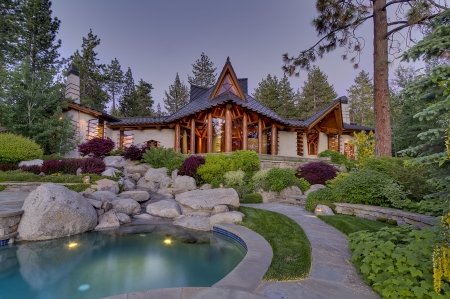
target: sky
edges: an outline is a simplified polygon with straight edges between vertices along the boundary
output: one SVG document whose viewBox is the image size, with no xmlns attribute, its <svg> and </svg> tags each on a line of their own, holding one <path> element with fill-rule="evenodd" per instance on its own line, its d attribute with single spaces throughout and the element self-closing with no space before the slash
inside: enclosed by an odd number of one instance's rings
<svg viewBox="0 0 450 299">
<path fill-rule="evenodd" d="M 152 92 L 153 99 L 163 107 L 163 100 L 178 71 L 181 80 L 188 85 L 187 76 L 192 74 L 192 65 L 204 51 L 217 68 L 218 76 L 229 56 L 238 78 L 248 78 L 249 94 L 253 93 L 259 82 L 269 74 L 282 78 L 282 54 L 287 53 L 296 56 L 300 51 L 308 48 L 317 42 L 318 37 L 311 20 L 316 16 L 315 1 L 297 0 L 229 0 L 225 1 L 205 0 L 83 0 L 70 1 L 54 0 L 52 6 L 53 16 L 61 20 L 58 38 L 62 40 L 61 57 L 68 57 L 81 48 L 82 38 L 87 36 L 90 29 L 100 38 L 101 43 L 96 49 L 100 63 L 108 64 L 116 57 L 119 61 L 124 72 L 130 67 L 136 84 L 140 78 L 152 84 L 154 88 Z M 346 91 L 354 82 L 354 78 L 362 69 L 372 76 L 373 70 L 372 23 L 370 20 L 357 31 L 365 39 L 365 43 L 358 69 L 354 69 L 352 63 L 341 60 L 342 50 L 338 48 L 314 63 L 325 73 L 339 96 L 346 95 Z M 290 82 L 294 90 L 301 89 L 308 75 L 304 70 L 299 77 L 290 77 Z M 391 71 L 398 65 L 399 60 L 392 60 Z"/>
</svg>

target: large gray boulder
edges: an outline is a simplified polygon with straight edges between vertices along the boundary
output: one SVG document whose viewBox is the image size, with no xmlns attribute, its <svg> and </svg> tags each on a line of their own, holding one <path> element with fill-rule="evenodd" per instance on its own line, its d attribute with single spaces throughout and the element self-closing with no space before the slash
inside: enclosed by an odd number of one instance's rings
<svg viewBox="0 0 450 299">
<path fill-rule="evenodd" d="M 115 211 L 111 210 L 99 216 L 99 223 L 95 228 L 95 230 L 109 229 L 113 228 L 117 228 L 121 225 Z"/>
<path fill-rule="evenodd" d="M 139 188 L 143 188 L 150 191 L 155 192 L 159 191 L 158 190 L 158 185 L 156 185 L 156 183 L 152 181 L 146 181 L 144 176 L 137 182 L 137 187 Z"/>
<path fill-rule="evenodd" d="M 169 201 L 164 200 L 149 204 L 146 208 L 146 212 L 151 215 L 168 218 L 175 218 L 179 216 L 180 216 L 181 212 L 180 208 L 178 204 L 178 203 L 170 201 Z"/>
<path fill-rule="evenodd" d="M 284 189 L 280 191 L 280 196 L 284 197 L 294 195 L 294 196 L 298 196 L 303 195 L 303 194 L 300 188 L 296 186 L 289 186 L 291 187 L 284 188 Z"/>
<path fill-rule="evenodd" d="M 117 198 L 117 194 L 114 193 L 109 191 L 96 191 L 92 193 L 90 192 L 85 192 L 83 197 L 90 198 L 102 201 L 106 199 L 111 201 L 116 199 Z"/>
<path fill-rule="evenodd" d="M 145 180 L 154 182 L 159 183 L 163 181 L 168 178 L 170 179 L 170 178 L 167 174 L 167 168 L 160 168 L 154 169 L 156 168 L 151 168 L 149 169 L 148 169 L 144 176 Z"/>
<path fill-rule="evenodd" d="M 127 215 L 123 213 L 117 213 L 116 215 L 120 223 L 120 224 L 124 224 L 129 223 L 131 222 L 131 218 Z"/>
<path fill-rule="evenodd" d="M 123 183 L 123 189 L 127 191 L 135 189 L 136 187 L 135 183 L 133 182 L 129 179 L 125 179 Z"/>
<path fill-rule="evenodd" d="M 189 191 L 197 189 L 197 185 L 196 184 L 195 179 L 189 176 L 177 176 L 174 180 L 172 186 L 172 188 L 180 190 Z"/>
<path fill-rule="evenodd" d="M 320 204 L 316 206 L 314 213 L 316 215 L 322 215 L 333 216 L 335 215 L 331 208 L 325 205 L 320 205 Z"/>
<path fill-rule="evenodd" d="M 149 168 L 148 166 L 144 164 L 139 164 L 141 165 L 133 165 L 125 166 L 124 169 L 125 172 L 132 175 L 138 173 L 141 175 L 139 176 L 144 176 L 147 171 Z"/>
<path fill-rule="evenodd" d="M 124 167 L 125 161 L 124 157 L 120 156 L 108 156 L 104 158 L 104 160 L 106 167 L 115 167 L 113 168 L 120 169 Z"/>
<path fill-rule="evenodd" d="M 54 184 L 44 184 L 32 191 L 25 200 L 23 207 L 24 213 L 18 228 L 19 236 L 19 240 L 46 240 L 58 238 L 81 233 L 91 230 L 97 225 L 97 214 L 91 203 L 84 198 L 81 194 L 70 190 L 63 186 Z"/>
<path fill-rule="evenodd" d="M 43 160 L 41 159 L 36 159 L 32 160 L 26 161 L 21 161 L 18 166 L 20 167 L 25 166 L 42 166 L 43 164 Z"/>
<path fill-rule="evenodd" d="M 244 217 L 244 214 L 240 212 L 234 211 L 230 212 L 228 212 L 217 214 L 216 214 L 210 217 L 210 224 L 213 225 L 217 223 L 230 224 L 232 224 L 236 222 L 242 222 L 242 218 Z"/>
<path fill-rule="evenodd" d="M 119 188 L 119 184 L 116 182 L 112 180 L 107 179 L 104 179 L 97 181 L 95 185 L 92 186 L 92 188 L 94 188 L 100 191 L 109 191 L 113 193 L 118 194 L 120 189 Z"/>
<path fill-rule="evenodd" d="M 181 218 L 175 220 L 172 225 L 179 226 L 191 229 L 205 231 L 210 231 L 212 226 L 211 226 L 209 217 L 179 217 Z"/>
<path fill-rule="evenodd" d="M 146 201 L 150 198 L 150 194 L 148 192 L 144 191 L 126 191 L 121 193 L 117 196 L 120 198 L 130 198 L 138 202 L 142 202 Z"/>
<path fill-rule="evenodd" d="M 119 198 L 121 199 L 114 200 L 112 203 L 115 210 L 119 213 L 123 213 L 129 215 L 140 214 L 141 210 L 141 208 L 138 202 L 130 198 Z"/>
<path fill-rule="evenodd" d="M 311 185 L 310 188 L 306 191 L 305 191 L 304 195 L 307 196 L 311 193 L 321 189 L 325 188 L 327 187 L 321 184 L 313 184 L 315 185 Z"/>
<path fill-rule="evenodd" d="M 214 206 L 221 205 L 225 205 L 232 208 L 239 208 L 239 198 L 237 193 L 234 189 L 230 188 L 217 188 L 219 189 L 201 190 L 194 190 L 176 195 L 175 200 L 182 205 L 195 210 L 213 210 Z"/>
<path fill-rule="evenodd" d="M 100 174 L 103 176 L 117 177 L 121 172 L 117 169 L 112 167 L 108 167 Z"/>
</svg>

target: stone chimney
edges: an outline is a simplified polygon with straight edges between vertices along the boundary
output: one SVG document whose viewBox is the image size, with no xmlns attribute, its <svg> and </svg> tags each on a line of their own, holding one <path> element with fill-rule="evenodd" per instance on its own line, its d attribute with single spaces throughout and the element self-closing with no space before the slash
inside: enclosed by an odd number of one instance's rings
<svg viewBox="0 0 450 299">
<path fill-rule="evenodd" d="M 80 77 L 79 71 L 76 66 L 72 63 L 70 66 L 66 83 L 66 87 L 65 96 L 67 98 L 73 99 L 75 103 L 80 104 Z"/>
<path fill-rule="evenodd" d="M 350 124 L 349 108 L 348 99 L 346 96 L 342 96 L 340 99 L 341 105 L 342 116 L 343 122 L 344 123 Z"/>
</svg>

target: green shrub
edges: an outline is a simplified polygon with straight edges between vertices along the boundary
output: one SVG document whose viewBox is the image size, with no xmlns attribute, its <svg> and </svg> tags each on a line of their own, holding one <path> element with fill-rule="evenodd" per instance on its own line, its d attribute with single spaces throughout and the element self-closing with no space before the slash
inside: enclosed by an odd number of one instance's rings
<svg viewBox="0 0 450 299">
<path fill-rule="evenodd" d="M 260 170 L 254 174 L 252 178 L 251 183 L 253 185 L 253 189 L 256 191 L 262 190 L 265 191 L 269 191 L 270 189 L 270 183 L 268 179 L 268 174 L 269 170 Z"/>
<path fill-rule="evenodd" d="M 403 186 L 402 186 L 395 182 L 391 182 L 393 183 L 388 184 L 384 187 L 382 191 L 382 195 L 386 197 L 389 201 L 391 206 L 397 208 L 401 208 L 404 202 L 409 194 L 409 192 L 404 190 Z"/>
<path fill-rule="evenodd" d="M 161 147 L 157 148 L 152 146 L 142 157 L 144 162 L 151 165 L 153 169 L 154 168 L 158 168 L 167 167 L 167 174 L 170 175 L 176 169 L 180 169 L 185 159 L 183 155 L 175 151 L 171 148 L 167 148 Z"/>
<path fill-rule="evenodd" d="M 297 180 L 293 180 L 292 182 L 292 186 L 297 186 L 303 192 L 307 191 L 310 188 L 311 184 L 305 179 L 301 178 L 297 178 Z"/>
<path fill-rule="evenodd" d="M 248 193 L 250 194 L 246 194 L 241 201 L 241 203 L 262 203 L 262 195 L 258 193 Z"/>
<path fill-rule="evenodd" d="M 22 136 L 9 133 L 0 133 L 0 164 L 4 164 L 11 163 L 16 164 L 22 161 L 37 159 L 41 159 L 43 156 L 43 150 L 38 144 L 31 140 Z"/>
<path fill-rule="evenodd" d="M 0 182 L 3 182 L 8 180 L 8 174 L 6 172 L 0 171 Z"/>
<path fill-rule="evenodd" d="M 310 193 L 307 198 L 306 200 L 305 209 L 313 213 L 316 207 L 316 206 L 320 204 L 329 206 L 333 211 L 335 211 L 335 207 L 334 203 L 335 201 L 333 193 L 331 189 L 328 188 L 324 188 Z"/>
<path fill-rule="evenodd" d="M 231 161 L 231 170 L 241 170 L 245 172 L 247 176 L 250 176 L 257 171 L 260 170 L 260 160 L 258 155 L 254 151 L 248 150 L 239 150 L 233 152 L 228 156 Z"/>
<path fill-rule="evenodd" d="M 349 170 L 354 167 L 354 163 L 353 160 L 349 160 L 345 155 L 339 152 L 330 150 L 326 150 L 324 151 L 319 153 L 318 156 L 319 157 L 330 157 L 332 163 L 343 165 Z"/>
<path fill-rule="evenodd" d="M 374 170 L 385 173 L 391 178 L 404 187 L 407 192 L 409 192 L 408 198 L 414 201 L 418 201 L 422 200 L 424 196 L 434 192 L 434 188 L 428 181 L 430 174 L 430 168 L 424 165 L 407 163 L 407 159 L 382 156 L 384 157 L 372 158 L 366 158 L 360 161 L 359 169 L 367 169 Z"/>
<path fill-rule="evenodd" d="M 243 200 L 244 196 L 253 192 L 253 191 L 249 186 L 245 185 L 243 186 L 233 186 L 232 188 L 236 191 L 238 195 L 240 200 Z"/>
<path fill-rule="evenodd" d="M 7 187 L 7 185 L 0 185 L 0 192 L 5 190 Z"/>
<path fill-rule="evenodd" d="M 268 171 L 267 178 L 270 184 L 270 190 L 278 192 L 282 191 L 284 188 L 292 186 L 298 186 L 300 189 L 300 186 L 304 185 L 295 175 L 295 170 L 291 168 L 273 168 Z"/>
<path fill-rule="evenodd" d="M 241 170 L 236 170 L 238 171 L 230 171 L 225 173 L 223 177 L 227 186 L 243 186 L 245 183 L 244 179 L 245 175 L 245 172 Z"/>
<path fill-rule="evenodd" d="M 386 186 L 393 183 L 387 174 L 373 170 L 362 169 L 364 170 L 351 172 L 344 175 L 339 175 L 328 184 L 327 184 L 333 191 L 336 201 L 357 204 L 380 205 L 389 205 L 389 199 L 384 195 L 383 191 Z"/>
<path fill-rule="evenodd" d="M 208 183 L 212 183 L 216 179 L 223 177 L 224 173 L 232 170 L 230 161 L 225 154 L 207 154 L 205 157 L 205 164 L 201 165 L 197 170 L 197 174 L 205 181 Z"/>
<path fill-rule="evenodd" d="M 355 265 L 356 269 L 361 273 L 365 282 L 370 285 L 384 298 L 404 298 L 402 299 L 415 298 L 427 299 L 436 298 L 450 298 L 450 283 L 442 281 L 443 290 L 440 297 L 434 292 L 433 273 L 433 251 L 435 243 L 435 235 L 433 231 L 428 229 L 416 230 L 409 226 L 403 226 L 405 227 L 383 228 L 376 232 L 371 233 L 366 231 L 357 232 L 349 235 L 350 241 L 349 247 L 353 252 L 351 260 Z"/>
<path fill-rule="evenodd" d="M 20 169 L 18 170 L 3 172 L 0 171 L 0 181 L 11 181 L 34 182 L 41 182 L 64 183 L 77 183 L 81 184 L 84 176 L 90 176 L 90 182 L 94 183 L 99 180 L 106 178 L 111 180 L 118 181 L 119 178 L 101 176 L 101 175 L 89 173 L 83 174 L 83 177 L 74 175 L 64 175 L 60 173 L 54 174 L 52 175 L 40 176 L 33 173 L 23 171 Z"/>
<path fill-rule="evenodd" d="M 423 200 L 419 202 L 415 202 L 410 200 L 406 200 L 402 202 L 401 209 L 405 211 L 418 213 L 436 217 L 444 215 L 447 209 L 448 209 L 448 205 L 447 201 L 438 198 L 433 199 Z"/>
</svg>

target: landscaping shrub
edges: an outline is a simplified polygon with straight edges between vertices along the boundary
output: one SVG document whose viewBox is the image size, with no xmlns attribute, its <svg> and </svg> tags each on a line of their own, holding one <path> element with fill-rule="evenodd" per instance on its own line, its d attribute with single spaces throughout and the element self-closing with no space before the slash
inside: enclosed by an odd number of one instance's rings
<svg viewBox="0 0 450 299">
<path fill-rule="evenodd" d="M 423 200 L 419 202 L 415 202 L 410 200 L 406 200 L 402 202 L 401 209 L 405 211 L 418 213 L 436 217 L 444 215 L 447 209 L 448 209 L 448 205 L 447 201 L 438 198 Z"/>
<path fill-rule="evenodd" d="M 8 180 L 8 174 L 6 172 L 2 171 L 0 171 L 0 182 L 3 182 Z"/>
<path fill-rule="evenodd" d="M 61 161 L 62 163 L 62 172 L 68 174 L 76 174 L 77 170 L 80 168 L 83 170 L 84 161 L 86 160 L 82 159 L 67 159 Z"/>
<path fill-rule="evenodd" d="M 83 174 L 90 173 L 101 174 L 106 168 L 105 162 L 104 162 L 102 158 L 98 158 L 92 157 L 94 158 L 88 158 L 83 161 L 81 168 L 82 168 L 82 172 Z"/>
<path fill-rule="evenodd" d="M 225 173 L 224 175 L 224 179 L 227 186 L 243 186 L 245 183 L 244 179 L 245 175 L 245 172 L 241 170 L 236 170 L 238 171 L 230 171 Z"/>
<path fill-rule="evenodd" d="M 17 170 L 18 168 L 17 164 L 0 164 L 0 171 L 6 171 Z"/>
<path fill-rule="evenodd" d="M 207 154 L 205 157 L 205 164 L 202 165 L 197 169 L 197 173 L 202 179 L 208 183 L 211 183 L 219 178 L 223 177 L 224 173 L 232 170 L 229 158 L 224 154 Z"/>
<path fill-rule="evenodd" d="M 135 145 L 130 145 L 123 154 L 124 158 L 134 161 L 138 161 L 142 160 L 142 157 L 145 152 L 150 149 L 150 148 L 151 147 L 142 145 L 143 146 Z"/>
<path fill-rule="evenodd" d="M 197 171 L 200 166 L 201 165 L 205 164 L 205 159 L 203 156 L 193 155 L 185 159 L 183 163 L 178 172 L 178 175 L 194 177 L 197 181 L 201 181 L 201 179 L 199 175 L 197 175 Z"/>
<path fill-rule="evenodd" d="M 432 258 L 435 241 L 435 234 L 431 229 L 415 230 L 409 226 L 391 228 L 383 228 L 376 232 L 361 231 L 349 235 L 350 242 L 349 247 L 353 252 L 351 260 L 362 275 L 365 282 L 372 286 L 383 298 L 418 298 L 425 299 L 450 297 L 450 283 L 441 278 L 442 291 L 439 297 L 434 291 L 433 274 L 433 263 Z"/>
<path fill-rule="evenodd" d="M 258 155 L 254 151 L 248 150 L 239 150 L 231 153 L 228 158 L 231 162 L 231 170 L 241 170 L 245 172 L 248 177 L 251 177 L 256 171 L 260 170 L 260 160 Z"/>
<path fill-rule="evenodd" d="M 301 165 L 297 168 L 296 177 L 302 178 L 306 180 L 311 184 L 325 184 L 326 181 L 331 180 L 336 177 L 337 171 L 335 167 L 329 164 L 320 161 L 318 162 L 312 162 Z"/>
<path fill-rule="evenodd" d="M 79 144 L 78 147 L 78 151 L 83 155 L 81 156 L 103 157 L 107 155 L 113 150 L 115 145 L 113 141 L 110 139 L 96 138 L 94 138 L 84 143 Z"/>
<path fill-rule="evenodd" d="M 238 195 L 240 200 L 243 200 L 244 196 L 253 192 L 253 190 L 249 187 L 246 185 L 242 186 L 233 186 L 232 188 L 236 191 Z"/>
<path fill-rule="evenodd" d="M 0 133 L 0 164 L 17 164 L 22 161 L 24 161 L 42 158 L 43 154 L 43 150 L 38 144 L 31 140 L 22 136 L 9 133 Z"/>
<path fill-rule="evenodd" d="M 110 156 L 121 155 L 123 156 L 125 152 L 125 150 L 123 149 L 116 149 L 118 150 L 114 150 L 110 151 L 108 155 Z"/>
<path fill-rule="evenodd" d="M 348 159 L 345 155 L 339 152 L 330 150 L 326 150 L 324 151 L 319 153 L 318 156 L 319 157 L 330 157 L 332 163 L 343 165 L 349 170 L 354 166 L 354 165 L 353 161 Z"/>
<path fill-rule="evenodd" d="M 335 207 L 334 203 L 335 201 L 333 193 L 331 189 L 327 188 L 324 188 L 310 193 L 307 198 L 306 200 L 305 209 L 313 213 L 316 207 L 316 206 L 320 204 L 329 206 L 333 211 L 335 211 Z"/>
<path fill-rule="evenodd" d="M 290 168 L 273 168 L 268 171 L 267 178 L 270 184 L 270 190 L 278 192 L 282 191 L 284 188 L 292 186 L 298 186 L 299 188 L 303 185 L 295 175 L 295 170 Z"/>
<path fill-rule="evenodd" d="M 298 178 L 298 179 L 293 181 L 293 185 L 294 185 L 300 188 L 301 191 L 304 192 L 308 190 L 310 188 L 311 184 L 309 182 L 302 178 Z"/>
<path fill-rule="evenodd" d="M 82 176 L 70 175 L 63 175 L 59 173 L 51 175 L 41 176 L 29 172 L 25 172 L 19 168 L 19 170 L 4 172 L 0 172 L 0 182 L 9 181 L 39 182 L 65 183 L 83 183 L 82 180 L 83 176 L 88 176 L 91 178 L 90 182 L 94 183 L 99 180 L 107 178 L 118 182 L 119 178 L 107 177 L 92 173 L 86 173 Z"/>
<path fill-rule="evenodd" d="M 166 148 L 162 147 L 156 148 L 157 147 L 152 147 L 143 154 L 142 158 L 145 163 L 150 164 L 154 168 L 160 168 L 165 167 L 168 169 L 167 172 L 168 176 L 172 174 L 170 173 L 176 169 L 180 169 L 185 159 L 183 155 L 175 151 L 171 148 Z"/>
<path fill-rule="evenodd" d="M 249 203 L 247 204 L 254 203 L 262 203 L 262 195 L 258 193 L 250 193 L 245 195 L 244 195 L 243 199 L 239 202 L 244 203 Z"/>
<path fill-rule="evenodd" d="M 65 160 L 50 159 L 44 161 L 42 166 L 41 167 L 41 172 L 42 172 L 47 175 L 58 173 L 64 173 L 65 167 Z"/>
<path fill-rule="evenodd" d="M 252 180 L 251 182 L 255 191 L 263 190 L 264 191 L 269 191 L 270 189 L 270 183 L 268 179 L 268 174 L 269 170 L 260 170 L 253 175 Z"/>
<path fill-rule="evenodd" d="M 18 168 L 21 169 L 26 172 L 30 172 L 36 174 L 40 174 L 41 172 L 41 166 L 35 165 L 32 165 L 28 166 L 22 166 Z"/>
</svg>

